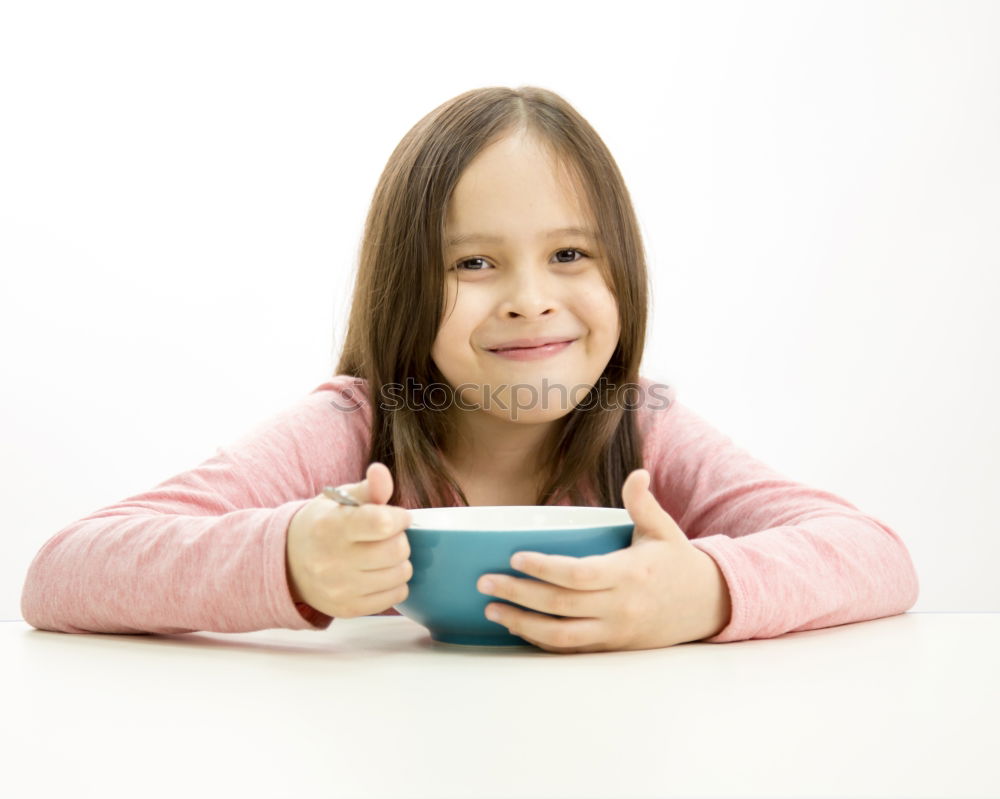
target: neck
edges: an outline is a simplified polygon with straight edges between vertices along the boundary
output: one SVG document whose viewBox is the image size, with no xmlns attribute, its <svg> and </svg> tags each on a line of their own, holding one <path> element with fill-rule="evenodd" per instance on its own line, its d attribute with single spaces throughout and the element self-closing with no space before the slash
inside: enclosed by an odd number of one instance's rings
<svg viewBox="0 0 1000 799">
<path fill-rule="evenodd" d="M 482 482 L 506 483 L 521 487 L 539 484 L 552 443 L 552 435 L 559 420 L 540 423 L 520 423 L 503 420 L 481 413 L 466 413 L 456 426 L 454 435 L 448 443 L 445 460 L 457 473 Z"/>
</svg>

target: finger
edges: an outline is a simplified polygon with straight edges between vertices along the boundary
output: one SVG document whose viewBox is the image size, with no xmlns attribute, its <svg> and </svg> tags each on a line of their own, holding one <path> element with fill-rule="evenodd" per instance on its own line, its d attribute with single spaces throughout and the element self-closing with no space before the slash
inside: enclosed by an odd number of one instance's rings
<svg viewBox="0 0 1000 799">
<path fill-rule="evenodd" d="M 642 468 L 631 471 L 622 486 L 622 495 L 623 503 L 635 522 L 639 516 L 639 521 L 645 522 L 650 514 L 654 512 L 653 505 L 663 513 L 651 492 L 651 476 L 647 469 Z"/>
<path fill-rule="evenodd" d="M 405 532 L 401 532 L 386 540 L 372 542 L 368 541 L 356 542 L 354 546 L 353 559 L 361 571 L 373 571 L 389 567 L 409 559 L 411 552 L 409 542 Z"/>
<path fill-rule="evenodd" d="M 382 569 L 362 572 L 361 580 L 359 584 L 361 592 L 366 596 L 371 594 L 393 589 L 399 585 L 408 583 L 413 573 L 413 567 L 408 559 Z"/>
<path fill-rule="evenodd" d="M 582 591 L 593 591 L 612 588 L 621 582 L 619 561 L 626 550 L 618 550 L 610 553 L 581 557 L 577 557 L 529 552 L 517 552 L 511 559 L 512 568 L 556 585 Z"/>
<path fill-rule="evenodd" d="M 361 481 L 340 484 L 338 488 L 356 500 L 360 504 L 384 504 L 391 495 L 393 487 L 392 478 L 387 466 L 379 462 L 373 462 L 368 465 L 365 478 Z"/>
<path fill-rule="evenodd" d="M 365 485 L 367 486 L 368 498 L 367 502 L 386 508 L 390 514 L 395 528 L 401 530 L 411 525 L 412 518 L 408 509 L 397 506 L 386 505 L 394 492 L 394 482 L 389 468 L 381 462 L 372 462 L 368 467 Z"/>
<path fill-rule="evenodd" d="M 635 469 L 627 476 L 622 488 L 623 503 L 634 524 L 632 542 L 634 543 L 641 537 L 646 537 L 674 541 L 687 539 L 675 521 L 659 503 L 651 489 L 651 476 L 647 469 Z"/>
<path fill-rule="evenodd" d="M 563 617 L 601 618 L 607 615 L 611 589 L 584 591 L 570 589 L 531 579 L 523 579 L 502 575 L 490 575 L 482 577 L 477 585 L 481 593 L 509 601 L 528 609 Z M 494 584 L 492 589 L 484 590 L 486 578 Z"/>
<path fill-rule="evenodd" d="M 605 623 L 598 619 L 583 618 L 571 619 L 556 619 L 509 606 L 501 606 L 497 623 L 507 628 L 509 632 L 529 640 L 532 644 L 553 651 L 597 651 L 601 649 L 605 636 Z"/>
<path fill-rule="evenodd" d="M 357 507 L 341 506 L 332 509 L 330 513 L 337 514 L 344 519 L 344 527 L 348 541 L 357 542 L 383 541 L 402 533 L 410 525 L 410 513 L 407 509 L 396 506 L 372 504 L 365 504 Z"/>
<path fill-rule="evenodd" d="M 409 589 L 407 584 L 403 583 L 395 585 L 384 590 L 374 592 L 356 599 L 351 617 L 365 616 L 375 614 L 404 601 L 408 597 Z"/>
<path fill-rule="evenodd" d="M 365 488 L 365 498 L 361 501 L 365 502 L 383 505 L 387 503 L 393 492 L 393 479 L 390 471 L 386 465 L 380 462 L 371 462 L 367 468 L 366 473 L 366 479 L 363 484 Z"/>
</svg>

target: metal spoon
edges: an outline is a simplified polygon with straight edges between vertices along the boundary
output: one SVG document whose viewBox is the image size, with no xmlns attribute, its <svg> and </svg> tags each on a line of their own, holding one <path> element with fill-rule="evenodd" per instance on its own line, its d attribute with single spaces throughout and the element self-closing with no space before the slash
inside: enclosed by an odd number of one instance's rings
<svg viewBox="0 0 1000 799">
<path fill-rule="evenodd" d="M 323 495 L 343 505 L 358 506 L 361 504 L 352 496 L 339 487 L 328 485 L 322 489 Z M 415 523 L 411 523 L 410 527 L 420 527 Z"/>
<path fill-rule="evenodd" d="M 358 506 L 361 504 L 352 496 L 340 488 L 335 486 L 327 485 L 322 489 L 322 493 L 327 497 L 343 505 Z"/>
</svg>

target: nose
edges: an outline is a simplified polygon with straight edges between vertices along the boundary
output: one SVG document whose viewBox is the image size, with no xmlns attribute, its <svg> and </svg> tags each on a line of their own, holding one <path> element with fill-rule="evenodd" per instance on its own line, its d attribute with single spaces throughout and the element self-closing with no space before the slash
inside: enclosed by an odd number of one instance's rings
<svg viewBox="0 0 1000 799">
<path fill-rule="evenodd" d="M 504 284 L 501 311 L 506 316 L 523 316 L 529 318 L 551 313 L 557 308 L 558 304 L 555 295 L 555 284 L 544 268 L 528 267 L 512 271 Z"/>
</svg>

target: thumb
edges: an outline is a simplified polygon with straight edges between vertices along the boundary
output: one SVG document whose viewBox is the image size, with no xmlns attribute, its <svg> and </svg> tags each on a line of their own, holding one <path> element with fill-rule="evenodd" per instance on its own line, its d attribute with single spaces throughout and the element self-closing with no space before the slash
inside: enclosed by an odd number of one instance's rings
<svg viewBox="0 0 1000 799">
<path fill-rule="evenodd" d="M 371 462 L 367 468 L 365 480 L 343 486 L 344 490 L 361 503 L 386 504 L 393 493 L 393 479 L 389 468 L 381 462 Z"/>
<path fill-rule="evenodd" d="M 642 538 L 675 541 L 680 539 L 687 540 L 683 532 L 669 514 L 662 508 L 650 489 L 651 476 L 646 469 L 636 469 L 627 476 L 622 489 L 622 500 L 634 524 L 632 544 Z"/>
</svg>

